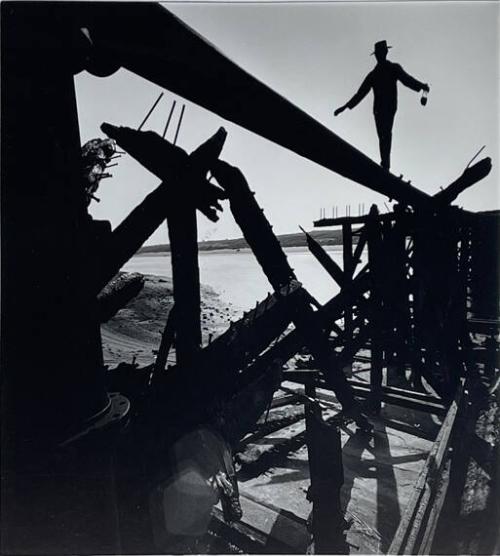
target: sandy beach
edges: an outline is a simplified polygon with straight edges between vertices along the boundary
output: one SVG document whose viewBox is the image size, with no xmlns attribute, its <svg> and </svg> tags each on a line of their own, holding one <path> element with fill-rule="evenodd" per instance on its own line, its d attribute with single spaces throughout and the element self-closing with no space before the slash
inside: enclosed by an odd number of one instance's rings
<svg viewBox="0 0 500 556">
<path fill-rule="evenodd" d="M 166 320 L 173 303 L 173 284 L 170 278 L 148 275 L 144 275 L 145 283 L 142 291 L 111 319 L 101 326 L 104 361 L 106 366 L 113 367 L 122 362 L 132 362 L 135 357 L 136 364 L 147 365 L 154 361 Z M 230 321 L 239 318 L 239 312 L 230 304 L 225 302 L 210 286 L 201 285 L 201 304 L 202 336 L 203 346 L 208 343 L 211 334 L 214 338 L 228 327 Z M 173 349 L 169 356 L 169 362 L 175 362 L 175 354 Z"/>
</svg>

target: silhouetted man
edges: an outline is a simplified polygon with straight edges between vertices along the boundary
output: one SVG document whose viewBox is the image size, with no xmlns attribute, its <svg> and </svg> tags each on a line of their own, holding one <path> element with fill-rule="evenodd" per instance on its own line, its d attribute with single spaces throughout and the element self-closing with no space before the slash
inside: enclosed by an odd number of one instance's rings
<svg viewBox="0 0 500 556">
<path fill-rule="evenodd" d="M 395 114 L 397 110 L 397 84 L 398 80 L 404 85 L 418 92 L 422 90 L 428 92 L 430 87 L 407 74 L 399 64 L 391 62 L 386 59 L 389 47 L 385 40 L 375 43 L 374 54 L 378 63 L 364 80 L 356 94 L 343 106 L 334 111 L 335 117 L 347 108 L 351 109 L 358 105 L 372 88 L 374 95 L 374 105 L 373 109 L 379 142 L 382 167 L 389 170 L 390 166 L 390 156 L 392 137 L 392 130 Z M 422 104 L 426 104 L 423 99 Z"/>
</svg>

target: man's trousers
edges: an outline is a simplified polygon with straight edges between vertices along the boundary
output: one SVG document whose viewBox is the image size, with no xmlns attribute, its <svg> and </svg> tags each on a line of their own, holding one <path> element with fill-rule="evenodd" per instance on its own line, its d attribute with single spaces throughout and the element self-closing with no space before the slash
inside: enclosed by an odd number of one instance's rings
<svg viewBox="0 0 500 556">
<path fill-rule="evenodd" d="M 381 160 L 381 166 L 389 171 L 390 165 L 390 156 L 392 140 L 392 129 L 396 111 L 378 111 L 374 113 L 377 132 L 379 140 L 379 144 Z"/>
</svg>

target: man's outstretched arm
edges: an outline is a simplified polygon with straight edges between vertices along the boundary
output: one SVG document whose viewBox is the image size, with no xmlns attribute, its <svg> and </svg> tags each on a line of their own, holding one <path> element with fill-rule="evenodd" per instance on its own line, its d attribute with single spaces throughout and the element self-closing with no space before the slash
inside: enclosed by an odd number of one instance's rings
<svg viewBox="0 0 500 556">
<path fill-rule="evenodd" d="M 344 105 L 336 110 L 335 109 L 334 115 L 337 116 L 347 108 L 351 109 L 358 105 L 365 97 L 371 89 L 372 85 L 371 72 L 364 80 L 361 85 L 359 89 L 353 97 Z"/>
<path fill-rule="evenodd" d="M 397 64 L 397 73 L 399 81 L 404 85 L 409 88 L 417 92 L 422 90 L 429 91 L 429 85 L 419 81 L 405 72 L 401 65 Z"/>
</svg>

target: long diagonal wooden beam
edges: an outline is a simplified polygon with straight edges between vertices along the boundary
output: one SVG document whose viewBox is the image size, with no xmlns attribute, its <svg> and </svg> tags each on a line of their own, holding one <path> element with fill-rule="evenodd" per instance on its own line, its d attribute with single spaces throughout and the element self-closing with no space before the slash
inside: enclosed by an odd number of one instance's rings
<svg viewBox="0 0 500 556">
<path fill-rule="evenodd" d="M 435 206 L 435 201 L 431 196 L 388 172 L 332 131 L 233 62 L 218 49 L 162 6 L 151 3 L 97 3 L 67 7 L 62 3 L 56 7 L 64 18 L 75 20 L 76 28 L 87 27 L 96 50 L 112 65 L 121 66 L 213 112 L 226 119 L 345 177 L 402 203 L 421 208 Z"/>
</svg>

